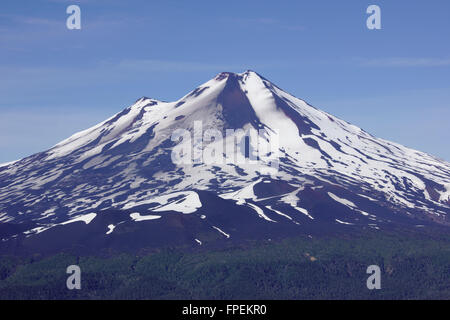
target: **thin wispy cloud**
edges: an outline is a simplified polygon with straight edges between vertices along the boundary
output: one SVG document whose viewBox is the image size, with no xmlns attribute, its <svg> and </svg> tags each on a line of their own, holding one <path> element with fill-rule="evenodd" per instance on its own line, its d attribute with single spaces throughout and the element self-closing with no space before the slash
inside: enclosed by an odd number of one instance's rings
<svg viewBox="0 0 450 320">
<path fill-rule="evenodd" d="M 59 20 L 42 17 L 37 17 L 20 15 L 12 14 L 0 14 L 0 19 L 19 25 L 32 25 L 34 26 L 39 25 L 50 26 L 54 26 L 61 23 L 61 21 Z"/>
<path fill-rule="evenodd" d="M 125 70 L 129 71 L 138 70 L 153 71 L 176 72 L 194 72 L 203 71 L 226 70 L 234 70 L 238 69 L 242 67 L 241 65 L 223 64 L 215 64 L 198 62 L 182 61 L 169 60 L 147 59 L 126 59 L 128 60 L 123 60 L 114 66 L 120 70 Z"/>
<path fill-rule="evenodd" d="M 368 67 L 439 67 L 450 66 L 450 58 L 416 58 L 398 57 L 393 58 L 385 58 L 363 59 L 358 59 L 360 64 L 360 65 Z"/>
<path fill-rule="evenodd" d="M 246 18 L 232 17 L 230 18 L 223 18 L 222 21 L 228 23 L 232 22 L 232 23 L 243 26 L 270 27 L 276 29 L 283 30 L 296 31 L 300 31 L 305 30 L 305 27 L 301 25 L 291 24 L 283 22 L 277 19 L 266 17 L 250 18 Z"/>
</svg>

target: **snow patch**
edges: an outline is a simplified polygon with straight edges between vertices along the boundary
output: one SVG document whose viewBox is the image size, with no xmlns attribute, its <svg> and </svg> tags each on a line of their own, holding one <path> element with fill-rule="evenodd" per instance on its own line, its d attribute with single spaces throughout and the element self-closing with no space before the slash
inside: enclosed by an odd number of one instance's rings
<svg viewBox="0 0 450 320">
<path fill-rule="evenodd" d="M 450 183 L 445 185 L 444 186 L 446 190 L 445 191 L 440 193 L 439 201 L 444 202 L 450 201 Z"/>
<path fill-rule="evenodd" d="M 107 235 L 112 233 L 114 230 L 116 226 L 112 224 L 109 224 L 108 227 L 109 230 L 106 232 Z"/>
<path fill-rule="evenodd" d="M 5 163 L 0 164 L 0 167 L 3 167 L 8 166 L 17 162 L 21 160 L 16 160 L 14 161 L 13 161 Z"/>
<path fill-rule="evenodd" d="M 199 196 L 196 192 L 190 191 L 186 192 L 177 192 L 165 195 L 159 196 L 144 200 L 135 202 L 131 201 L 124 205 L 123 209 L 127 209 L 135 207 L 141 205 L 156 203 L 161 205 L 150 210 L 157 212 L 166 211 L 175 211 L 187 214 L 193 213 L 202 207 Z M 180 199 L 174 199 L 180 197 Z"/>
</svg>

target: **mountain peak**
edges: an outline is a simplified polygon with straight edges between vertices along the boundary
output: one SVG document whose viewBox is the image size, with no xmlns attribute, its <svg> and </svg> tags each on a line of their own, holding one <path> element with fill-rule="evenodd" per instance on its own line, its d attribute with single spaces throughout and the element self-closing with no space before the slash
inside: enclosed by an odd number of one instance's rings
<svg viewBox="0 0 450 320">
<path fill-rule="evenodd" d="M 219 80 L 219 81 L 224 79 L 230 77 L 241 79 L 246 76 L 253 75 L 255 75 L 260 78 L 264 79 L 262 76 L 255 71 L 248 69 L 246 71 L 241 73 L 229 72 L 227 71 L 221 72 L 214 77 L 214 79 Z"/>
<path fill-rule="evenodd" d="M 144 103 L 149 104 L 156 104 L 164 101 L 159 100 L 157 99 L 151 98 L 144 96 L 143 96 L 136 100 L 134 104 L 140 104 Z"/>
<path fill-rule="evenodd" d="M 238 75 L 237 73 L 231 72 L 221 72 L 215 76 L 214 79 L 220 81 L 226 79 L 230 77 L 237 77 Z"/>
<path fill-rule="evenodd" d="M 111 210 L 122 212 L 110 224 L 117 225 L 131 214 L 136 217 L 135 213 L 175 211 L 190 214 L 205 204 L 199 212 L 210 219 L 219 209 L 204 203 L 207 197 L 226 207 L 234 202 L 243 213 L 236 218 L 240 221 L 248 215 L 273 227 L 275 222 L 297 228 L 297 221 L 305 229 L 320 228 L 319 224 L 377 226 L 390 221 L 412 217 L 448 225 L 450 164 L 425 154 L 373 136 L 346 122 L 311 106 L 277 87 L 252 70 L 241 73 L 223 72 L 176 101 L 168 102 L 142 97 L 136 103 L 96 126 L 75 134 L 49 150 L 18 161 L 13 165 L 0 167 L 0 221 L 13 222 L 32 220 L 37 226 L 28 234 L 38 234 L 44 229 L 59 226 L 70 218 L 98 213 L 97 221 L 102 221 L 100 211 Z M 186 153 L 199 161 L 176 162 L 172 156 L 177 147 L 186 147 Z M 277 169 L 270 172 L 262 170 L 264 157 L 276 154 Z M 217 223 L 221 224 L 236 207 L 229 207 Z M 204 161 L 206 153 L 212 149 L 215 156 L 212 163 Z M 246 133 L 258 132 L 256 140 L 240 135 L 238 131 Z M 174 133 L 182 131 L 181 141 L 173 138 Z M 217 133 L 213 138 L 205 138 L 207 131 Z M 254 154 L 254 163 L 245 162 Z M 238 155 L 246 161 L 238 163 Z M 201 225 L 209 220 L 199 219 Z"/>
</svg>

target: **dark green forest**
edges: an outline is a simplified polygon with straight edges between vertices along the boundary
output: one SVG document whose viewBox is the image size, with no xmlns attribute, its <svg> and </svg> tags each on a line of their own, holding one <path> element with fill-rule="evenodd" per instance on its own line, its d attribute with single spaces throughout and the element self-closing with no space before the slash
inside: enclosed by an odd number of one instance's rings
<svg viewBox="0 0 450 320">
<path fill-rule="evenodd" d="M 167 248 L 143 254 L 127 254 L 123 253 L 94 256 L 75 256 L 67 253 L 46 257 L 22 257 L 2 256 L 0 261 L 0 299 L 450 299 L 450 236 L 446 234 L 429 234 L 422 232 L 368 232 L 364 234 L 352 235 L 337 235 L 313 239 L 301 237 L 276 241 L 252 242 L 230 245 L 225 248 L 215 248 L 183 249 Z M 82 290 L 67 290 L 66 285 L 66 267 L 73 264 L 80 265 Z M 366 267 L 376 264 L 381 267 L 381 290 L 369 290 L 366 286 Z"/>
</svg>

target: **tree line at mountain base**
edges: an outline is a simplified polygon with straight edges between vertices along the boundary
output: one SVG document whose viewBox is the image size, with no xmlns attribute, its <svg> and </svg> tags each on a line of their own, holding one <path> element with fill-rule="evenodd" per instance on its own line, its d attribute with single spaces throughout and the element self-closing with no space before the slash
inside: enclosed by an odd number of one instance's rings
<svg viewBox="0 0 450 320">
<path fill-rule="evenodd" d="M 66 253 L 45 257 L 22 257 L 0 256 L 0 299 L 226 299 L 450 299 L 450 236 L 446 231 L 439 234 L 432 232 L 392 232 L 368 231 L 357 235 L 337 235 L 319 238 L 298 237 L 278 241 L 250 242 L 225 248 L 186 250 L 178 248 L 165 248 L 155 252 L 139 255 L 126 253 L 112 254 L 108 256 L 76 256 Z M 69 290 L 66 286 L 67 275 L 66 268 L 70 265 L 78 265 L 81 270 L 81 290 Z M 366 283 L 369 276 L 366 272 L 369 265 L 378 265 L 381 270 L 381 290 L 368 290 Z"/>
</svg>

